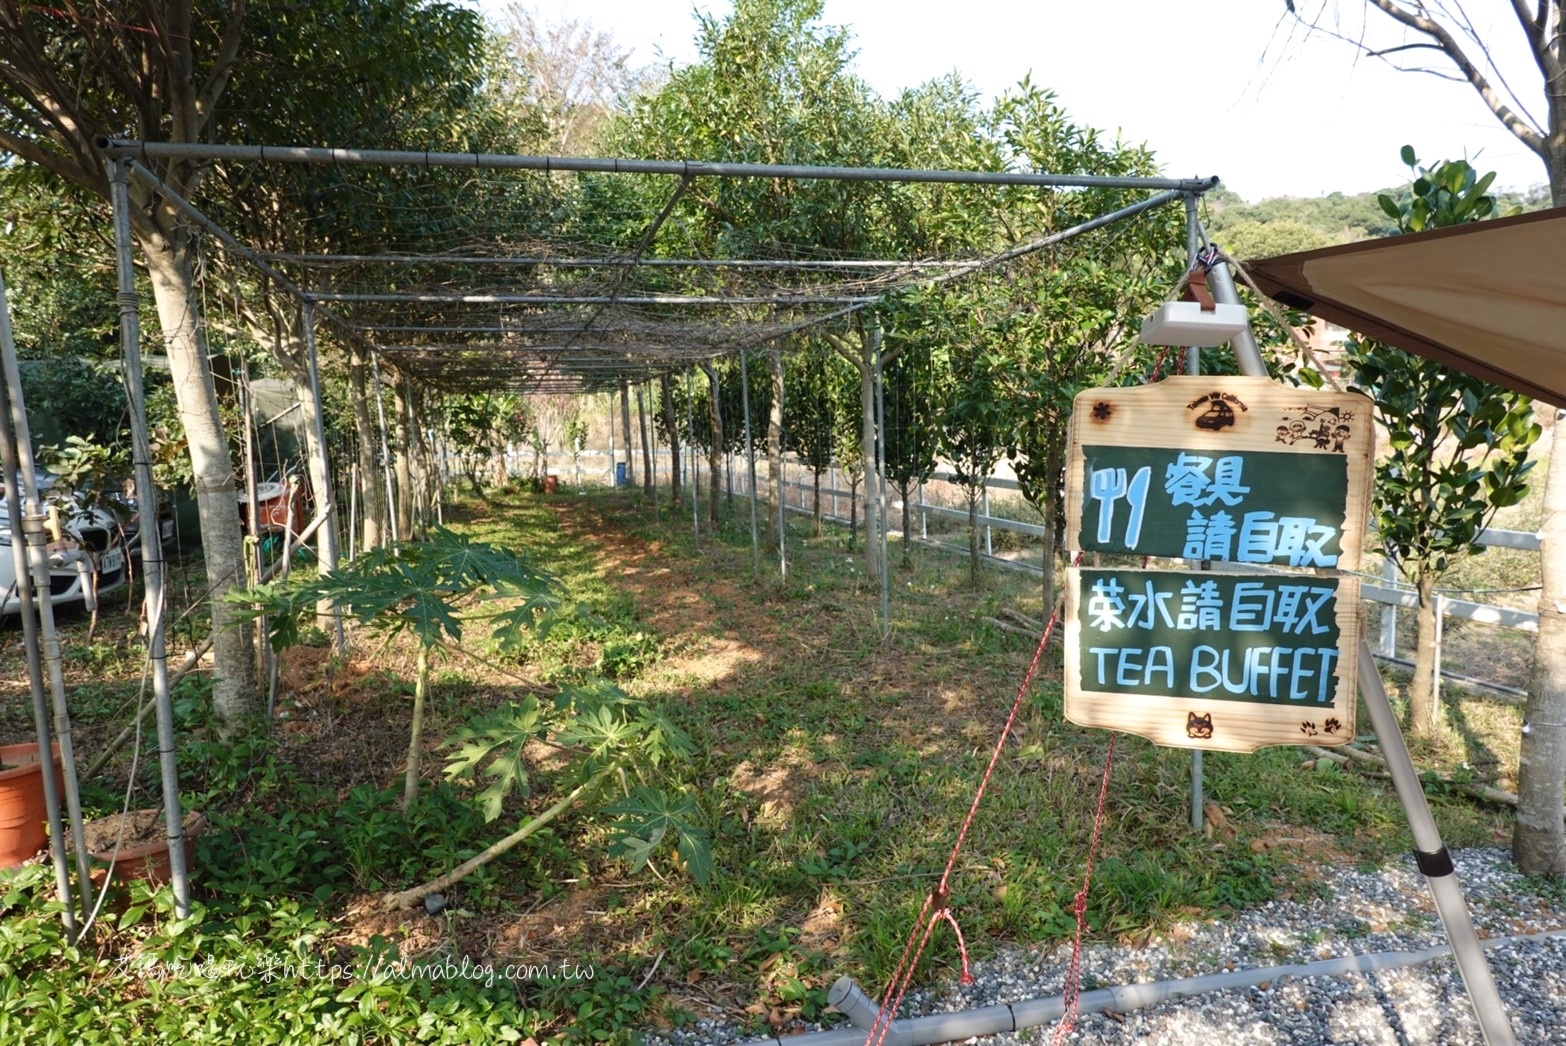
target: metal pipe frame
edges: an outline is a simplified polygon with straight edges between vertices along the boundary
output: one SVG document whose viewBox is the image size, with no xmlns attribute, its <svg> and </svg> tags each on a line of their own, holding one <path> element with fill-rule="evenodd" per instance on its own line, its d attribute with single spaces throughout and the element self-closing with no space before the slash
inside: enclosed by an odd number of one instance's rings
<svg viewBox="0 0 1566 1046">
<path fill-rule="evenodd" d="M 1113 188 L 1204 192 L 1218 185 L 1218 176 L 1204 178 L 1118 177 L 1019 172 L 995 172 L 729 163 L 682 160 L 656 160 L 353 149 L 292 146 L 222 145 L 140 141 L 99 136 L 94 144 L 109 157 L 146 161 L 154 158 L 273 163 L 308 163 L 347 166 L 396 166 L 563 172 L 668 175 L 690 178 L 706 176 L 829 180 L 833 181 L 927 183 L 1072 188 Z"/>
<path fill-rule="evenodd" d="M 61 904 L 62 921 L 68 940 L 74 943 L 80 930 L 70 876 L 61 811 L 62 796 L 54 758 L 48 693 L 45 686 L 40 631 L 33 576 L 24 539 L 26 508 L 20 486 L 20 470 L 16 442 L 11 423 L 11 394 L 9 382 L 0 377 L 0 467 L 7 510 L 4 521 L 11 531 L 10 550 L 15 578 L 14 589 L 19 601 L 29 684 L 42 780 L 51 859 L 55 872 L 56 895 Z M 0 351 L 9 357 L 15 352 L 3 274 L 0 270 Z"/>
</svg>

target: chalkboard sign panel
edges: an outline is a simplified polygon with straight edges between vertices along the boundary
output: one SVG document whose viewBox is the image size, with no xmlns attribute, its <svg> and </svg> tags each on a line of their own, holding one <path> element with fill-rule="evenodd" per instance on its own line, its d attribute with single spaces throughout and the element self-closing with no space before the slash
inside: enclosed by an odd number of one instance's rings
<svg viewBox="0 0 1566 1046">
<path fill-rule="evenodd" d="M 1239 751 L 1286 743 L 1340 744 L 1352 739 L 1359 630 L 1358 579 L 1307 574 L 1232 574 L 1076 568 L 1067 572 L 1065 715 L 1072 723 L 1134 732 L 1160 744 Z"/>
<path fill-rule="evenodd" d="M 1077 396 L 1071 421 L 1067 484 L 1067 536 L 1075 549 L 1309 568 L 1357 569 L 1371 492 L 1374 439 L 1371 404 L 1364 396 L 1287 387 L 1261 378 L 1176 377 L 1151 386 L 1087 390 Z"/>
<path fill-rule="evenodd" d="M 1087 445 L 1081 449 L 1083 501 L 1078 547 L 1085 550 L 1302 567 L 1337 568 L 1341 558 L 1349 473 L 1342 455 L 1300 455 L 1262 451 L 1219 452 L 1198 450 Z"/>
</svg>

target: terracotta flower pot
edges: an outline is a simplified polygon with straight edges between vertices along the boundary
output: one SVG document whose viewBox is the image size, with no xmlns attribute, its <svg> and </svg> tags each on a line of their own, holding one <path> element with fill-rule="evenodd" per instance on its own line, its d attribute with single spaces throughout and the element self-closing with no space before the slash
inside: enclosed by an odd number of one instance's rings
<svg viewBox="0 0 1566 1046">
<path fill-rule="evenodd" d="M 170 853 L 161 808 L 131 811 L 127 816 L 123 837 L 116 852 L 115 843 L 120 834 L 120 815 L 97 819 L 87 825 L 89 854 L 95 861 L 104 865 L 113 860 L 113 876 L 116 881 L 145 880 L 155 884 L 167 882 L 171 877 Z M 199 812 L 186 810 L 183 823 L 186 866 L 190 870 L 193 850 L 190 842 L 206 828 L 205 817 Z"/>
<path fill-rule="evenodd" d="M 0 746 L 0 788 L 0 868 L 17 867 L 47 844 L 47 820 L 39 746 L 35 743 Z M 56 742 L 52 747 L 57 780 L 62 780 L 59 746 Z"/>
</svg>

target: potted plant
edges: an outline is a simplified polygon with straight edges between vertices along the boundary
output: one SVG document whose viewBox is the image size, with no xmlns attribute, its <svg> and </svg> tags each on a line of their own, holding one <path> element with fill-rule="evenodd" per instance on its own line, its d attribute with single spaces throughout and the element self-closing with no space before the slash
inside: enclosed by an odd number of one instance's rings
<svg viewBox="0 0 1566 1046">
<path fill-rule="evenodd" d="M 84 828 L 88 852 L 95 862 L 107 866 L 112 862 L 114 879 L 119 882 L 140 879 L 155 885 L 169 881 L 171 877 L 170 851 L 163 808 L 158 807 L 130 811 L 88 821 Z M 183 837 L 187 869 L 192 855 L 191 841 L 204 830 L 207 821 L 199 811 L 185 811 L 183 819 Z M 95 871 L 92 878 L 101 882 Z"/>
<path fill-rule="evenodd" d="M 47 842 L 47 819 L 39 745 L 34 742 L 0 747 L 0 868 L 16 867 L 37 853 Z M 61 780 L 60 754 L 58 742 L 52 745 L 57 780 Z"/>
</svg>

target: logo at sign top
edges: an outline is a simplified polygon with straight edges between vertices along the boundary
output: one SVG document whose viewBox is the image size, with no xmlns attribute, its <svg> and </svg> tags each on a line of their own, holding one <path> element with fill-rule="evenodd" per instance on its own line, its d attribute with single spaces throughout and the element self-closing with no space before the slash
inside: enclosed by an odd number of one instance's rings
<svg viewBox="0 0 1566 1046">
<path fill-rule="evenodd" d="M 1233 394 L 1215 390 L 1189 403 L 1186 408 L 1191 411 L 1199 411 L 1193 422 L 1197 428 L 1215 432 L 1236 425 L 1236 410 L 1246 412 L 1249 408 L 1239 397 Z"/>
</svg>

